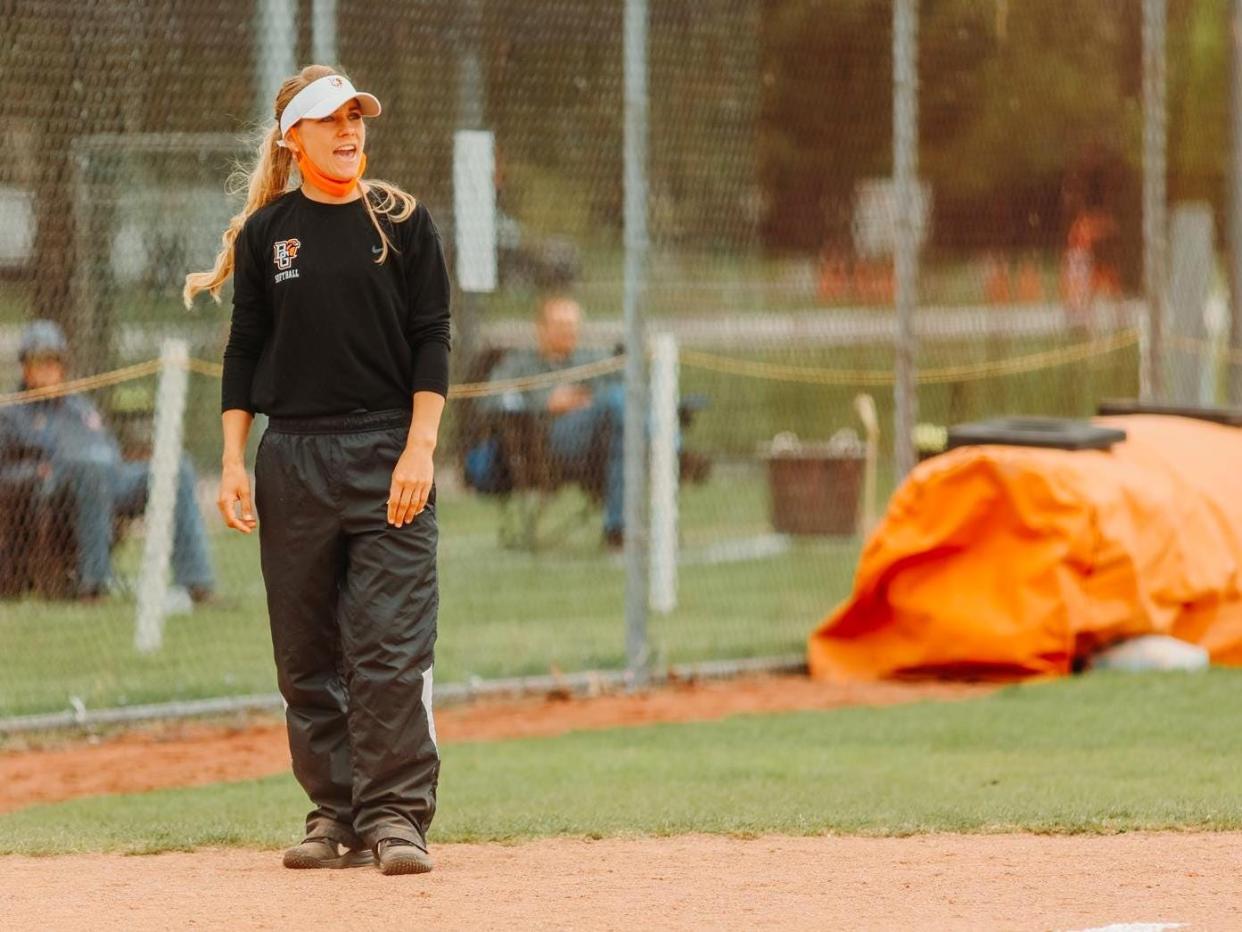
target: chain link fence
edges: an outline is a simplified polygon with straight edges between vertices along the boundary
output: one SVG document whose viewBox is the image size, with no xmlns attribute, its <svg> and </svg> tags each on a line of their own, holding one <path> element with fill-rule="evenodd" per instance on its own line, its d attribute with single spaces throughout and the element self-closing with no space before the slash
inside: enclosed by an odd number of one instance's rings
<svg viewBox="0 0 1242 932">
<path fill-rule="evenodd" d="M 213 504 L 219 469 L 220 365 L 230 305 L 179 305 L 184 273 L 208 267 L 238 199 L 225 190 L 230 170 L 249 159 L 278 82 L 308 60 L 337 64 L 385 105 L 368 133 L 368 175 L 398 182 L 428 205 L 442 232 L 455 282 L 454 385 L 438 450 L 441 598 L 437 680 L 466 690 L 509 678 L 626 670 L 626 568 L 622 500 L 625 302 L 635 300 L 652 345 L 644 428 L 651 469 L 640 548 L 650 557 L 650 608 L 641 645 L 645 667 L 799 657 L 810 629 L 847 593 L 864 534 L 912 459 L 934 453 L 950 424 L 1004 414 L 1089 416 L 1102 398 L 1147 396 L 1196 405 L 1242 404 L 1242 334 L 1229 299 L 1231 33 L 1228 12 L 1210 0 L 1015 3 L 1010 0 L 656 0 L 630 5 L 645 17 L 645 261 L 626 264 L 626 3 L 583 0 L 431 0 L 415 5 L 349 0 L 153 0 L 92 4 L 15 0 L 0 26 L 0 67 L 13 90 L 0 107 L 0 356 L 10 377 L 0 396 L 0 719 L 179 703 L 181 710 L 270 701 L 274 678 L 256 539 L 226 532 Z M 67 341 L 61 373 L 31 373 L 18 356 L 34 319 L 56 321 Z M 1154 145 L 1162 142 L 1165 224 L 1149 223 L 1153 164 Z M 170 372 L 185 379 L 173 417 L 167 411 Z M 1154 244 L 1165 253 L 1163 276 L 1144 274 Z M 158 615 L 158 639 L 139 637 L 143 613 Z M 1163 96 L 1149 87 L 1162 60 Z"/>
</svg>

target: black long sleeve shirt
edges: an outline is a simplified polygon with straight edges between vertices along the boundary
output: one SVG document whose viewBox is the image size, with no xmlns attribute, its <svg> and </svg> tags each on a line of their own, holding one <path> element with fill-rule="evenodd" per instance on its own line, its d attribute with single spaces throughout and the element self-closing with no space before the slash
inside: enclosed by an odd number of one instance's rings
<svg viewBox="0 0 1242 932">
<path fill-rule="evenodd" d="M 375 262 L 382 245 L 360 199 L 346 204 L 323 204 L 295 190 L 278 198 L 249 217 L 235 242 L 233 320 L 224 358 L 222 410 L 239 409 L 289 417 L 334 415 L 410 407 L 414 391 L 447 393 L 450 286 L 439 234 L 429 213 L 421 202 L 409 218 L 397 224 L 380 216 L 392 245 L 383 265 Z"/>
</svg>

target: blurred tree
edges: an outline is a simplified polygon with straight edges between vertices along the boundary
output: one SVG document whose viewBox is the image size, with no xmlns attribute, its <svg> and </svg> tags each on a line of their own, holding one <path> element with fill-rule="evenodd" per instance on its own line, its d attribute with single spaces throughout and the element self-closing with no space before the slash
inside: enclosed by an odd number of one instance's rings
<svg viewBox="0 0 1242 932">
<path fill-rule="evenodd" d="M 1222 231 L 1227 203 L 1226 174 L 1229 146 L 1229 68 L 1228 4 L 1210 0 L 1174 0 L 1170 5 L 1169 66 L 1169 196 L 1171 201 L 1199 199 L 1210 202 L 1215 209 L 1217 230 Z"/>
<path fill-rule="evenodd" d="M 1084 208 L 1101 208 L 1121 224 L 1120 256 L 1131 283 L 1137 283 L 1141 243 L 1141 42 L 1138 0 L 1102 0 L 1089 4 L 1052 0 L 1039 4 L 1006 3 L 1004 29 L 995 28 L 983 4 L 943 0 L 928 9 L 925 34 L 928 51 L 923 70 L 927 87 L 956 86 L 967 101 L 968 119 L 954 118 L 949 102 L 934 92 L 923 120 L 924 172 L 935 192 L 937 246 L 975 250 L 1062 249 L 1067 227 Z M 975 36 L 979 55 L 973 62 L 953 52 L 955 38 L 967 32 Z"/>
<path fill-rule="evenodd" d="M 651 5 L 650 65 L 651 235 L 657 243 L 678 243 L 695 248 L 744 249 L 757 243 L 757 153 L 760 90 L 759 67 L 761 3 L 757 0 L 718 0 L 708 6 L 694 0 L 656 0 Z"/>
<path fill-rule="evenodd" d="M 935 213 L 934 244 L 947 247 L 1052 246 L 1064 235 L 1062 193 L 1068 173 L 1087 153 L 1102 152 L 1122 177 L 1109 180 L 1118 197 L 1138 204 L 1141 109 L 1138 66 L 1141 51 L 1138 0 L 1043 0 L 1039 4 L 992 0 L 925 0 L 920 4 L 919 45 L 920 175 L 931 184 Z M 764 232 L 769 248 L 812 249 L 847 236 L 855 183 L 864 177 L 887 175 L 891 169 L 891 3 L 880 0 L 766 0 L 764 22 L 764 89 L 760 158 L 769 206 Z"/>
<path fill-rule="evenodd" d="M 620 230 L 622 145 L 622 4 L 593 5 L 573 0 L 509 0 L 485 5 L 485 66 L 488 70 L 488 125 L 495 131 L 501 171 L 501 193 L 506 211 L 535 234 L 559 234 L 583 240 L 601 227 L 614 232 Z"/>
<path fill-rule="evenodd" d="M 50 0 L 18 0 L 2 13 L 3 29 L 0 33 L 0 71 L 15 93 L 7 94 L 2 113 L 7 117 L 31 120 L 36 128 L 34 147 L 37 156 L 32 184 L 35 197 L 35 230 L 32 267 L 34 279 L 32 314 L 56 319 L 72 332 L 71 308 L 72 262 L 71 142 L 78 130 L 86 99 L 86 84 L 79 73 L 81 37 L 75 35 L 73 7 Z"/>
<path fill-rule="evenodd" d="M 758 156 L 765 203 L 762 230 L 765 245 L 774 250 L 818 250 L 826 239 L 848 239 L 855 184 L 864 177 L 887 174 L 891 163 L 891 5 L 873 0 L 764 0 L 762 11 L 761 98 Z"/>
<path fill-rule="evenodd" d="M 745 248 L 757 229 L 768 249 L 810 251 L 849 240 L 855 185 L 891 169 L 891 0 L 650 0 L 650 43 L 652 232 L 658 242 Z M 920 170 L 934 198 L 933 247 L 957 250 L 1059 248 L 1077 204 L 1089 197 L 1109 202 L 1121 226 L 1128 278 L 1135 280 L 1141 231 L 1141 21 L 1139 0 L 920 0 Z M 133 0 L 129 3 L 73 4 L 55 0 L 8 0 L 0 4 L 0 69 L 15 92 L 0 103 L 6 133 L 22 132 L 36 156 L 4 176 L 37 195 L 33 313 L 56 317 L 74 330 L 71 287 L 74 271 L 73 140 L 101 132 L 240 132 L 252 128 L 254 111 L 253 0 Z M 498 135 L 498 178 L 506 208 L 538 233 L 615 237 L 621 226 L 622 4 L 566 0 L 482 0 L 486 122 Z M 339 15 L 340 65 L 383 96 L 387 115 L 372 132 L 373 173 L 404 183 L 433 206 L 451 242 L 452 160 L 460 24 L 454 0 L 426 0 L 416 5 L 357 0 Z M 1227 9 L 1222 0 L 1169 0 L 1170 198 L 1207 198 L 1223 216 L 1227 147 Z M 90 229 L 107 229 L 107 216 L 96 216 Z M 300 51 L 306 54 L 310 37 L 300 29 Z"/>
</svg>

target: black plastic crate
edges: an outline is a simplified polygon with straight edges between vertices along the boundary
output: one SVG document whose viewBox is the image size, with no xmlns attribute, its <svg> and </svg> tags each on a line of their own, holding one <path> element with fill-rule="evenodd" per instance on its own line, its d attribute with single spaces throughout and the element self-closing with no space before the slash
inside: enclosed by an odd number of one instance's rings
<svg viewBox="0 0 1242 932">
<path fill-rule="evenodd" d="M 1147 414 L 1183 417 L 1211 422 L 1227 426 L 1242 427 L 1242 410 L 1216 407 L 1171 405 L 1127 399 L 1113 399 L 1100 402 L 1097 408 L 1097 413 L 1102 416 L 1118 416 Z"/>
<path fill-rule="evenodd" d="M 949 427 L 947 449 L 953 449 L 964 446 L 987 445 L 1002 445 L 1069 450 L 1106 450 L 1127 438 L 1124 430 L 1096 426 L 1087 421 L 1067 418 L 1035 417 L 1003 417 Z"/>
</svg>

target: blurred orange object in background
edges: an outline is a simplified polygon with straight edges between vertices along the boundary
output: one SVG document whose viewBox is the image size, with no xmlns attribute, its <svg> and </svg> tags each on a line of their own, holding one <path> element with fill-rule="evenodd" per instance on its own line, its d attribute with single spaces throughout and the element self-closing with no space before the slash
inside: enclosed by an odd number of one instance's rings
<svg viewBox="0 0 1242 932">
<path fill-rule="evenodd" d="M 1127 637 L 1164 633 L 1207 648 L 1214 663 L 1242 664 L 1242 429 L 1177 417 L 1137 415 L 1096 421 L 1126 430 L 1128 438 L 1108 451 L 1068 451 L 1002 446 L 962 447 L 920 464 L 895 494 L 885 517 L 870 537 L 861 557 L 852 596 L 824 620 L 808 641 L 809 665 L 814 677 L 848 679 L 926 676 L 1003 679 L 1066 674 L 1096 649 Z"/>
</svg>

